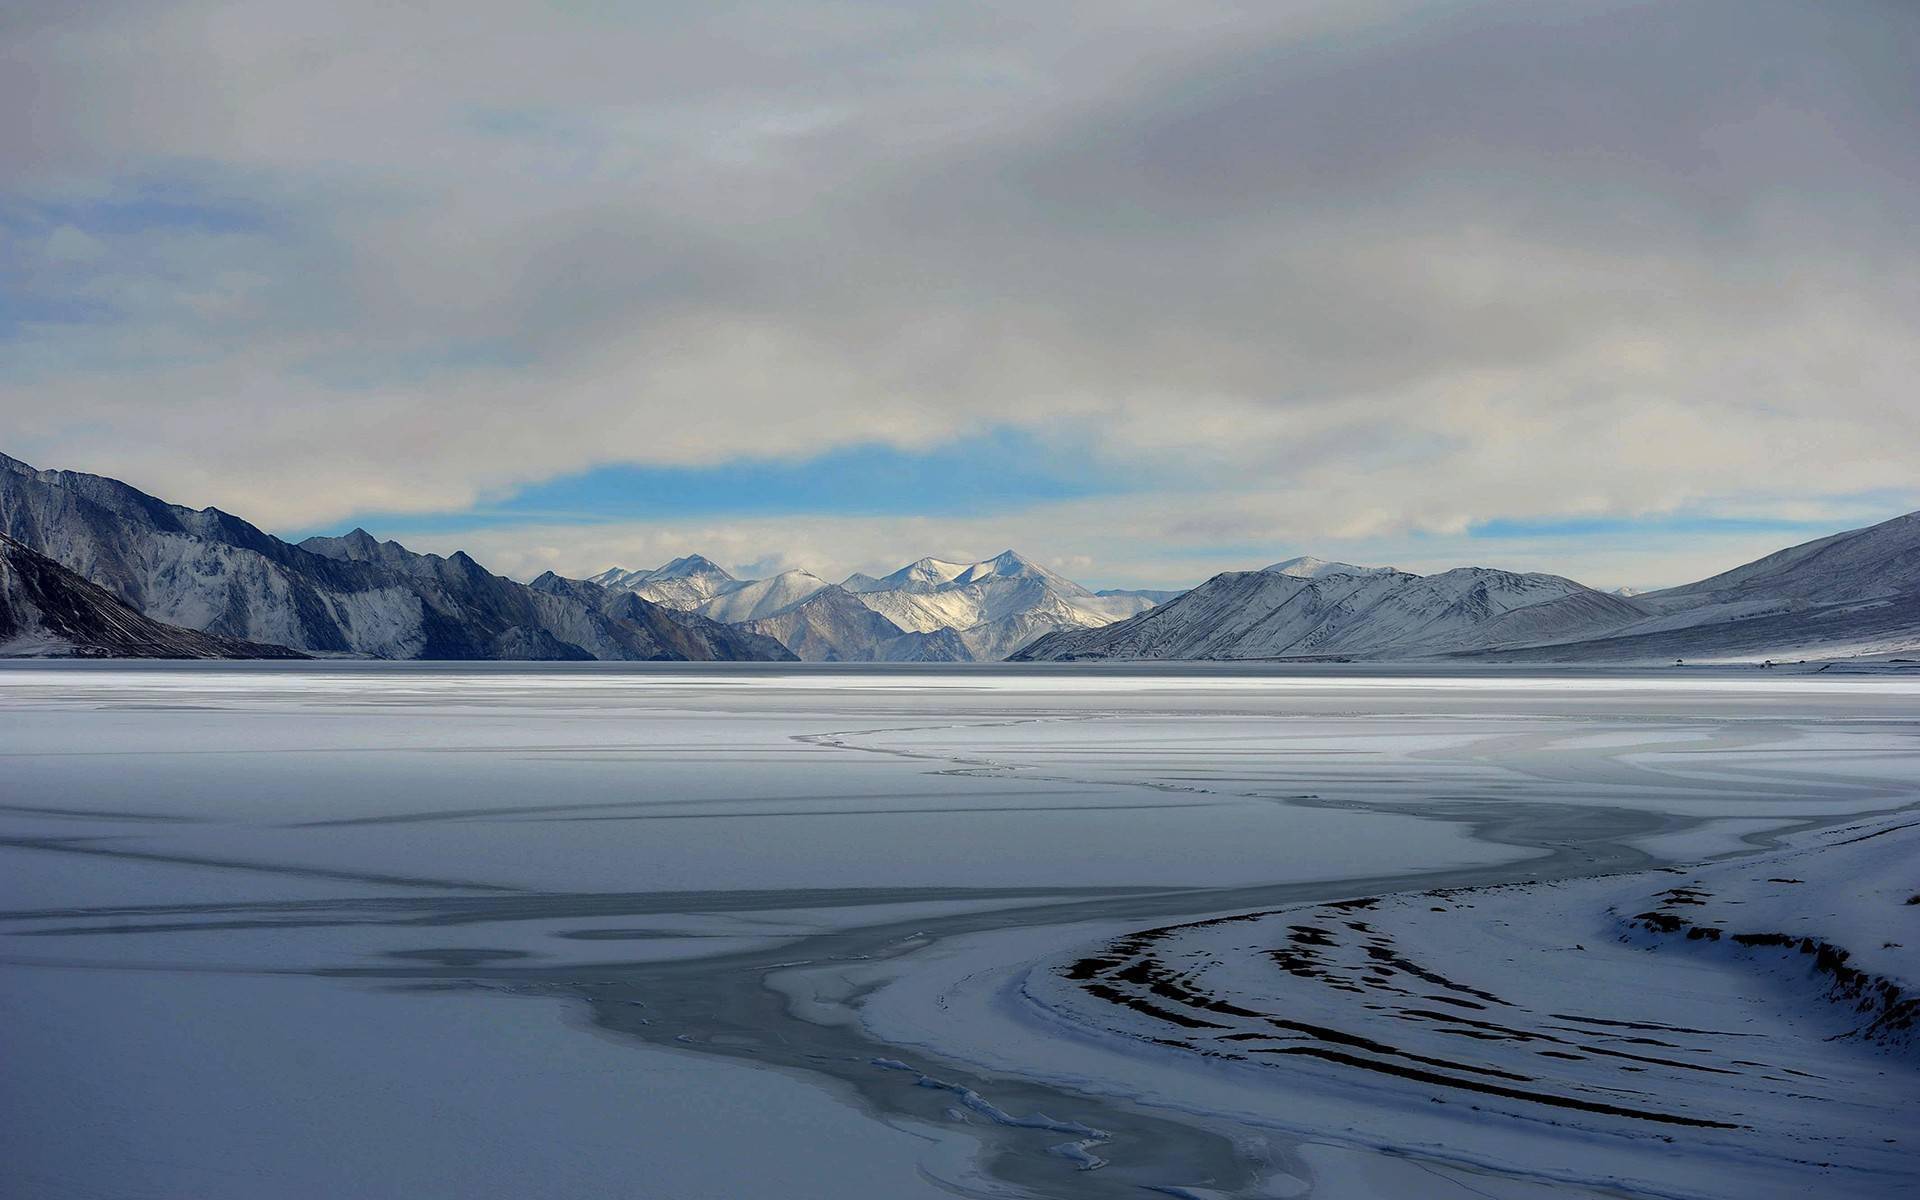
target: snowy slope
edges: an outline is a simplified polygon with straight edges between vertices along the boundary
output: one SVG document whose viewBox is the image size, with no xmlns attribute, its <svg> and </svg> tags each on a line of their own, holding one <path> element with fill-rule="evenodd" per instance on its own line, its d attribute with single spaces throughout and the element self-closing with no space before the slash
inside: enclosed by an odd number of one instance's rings
<svg viewBox="0 0 1920 1200">
<path fill-rule="evenodd" d="M 154 621 L 134 611 L 112 594 L 7 536 L 0 535 L 0 657 L 274 658 L 301 658 L 297 652 L 188 630 Z"/>
<path fill-rule="evenodd" d="M 1160 607 L 1098 630 L 1056 633 L 1024 650 L 1018 657 L 1033 660 L 1100 658 L 1189 659 L 1250 659 L 1300 657 L 1404 657 L 1459 652 L 1499 644 L 1559 640 L 1617 626 L 1645 615 L 1631 603 L 1557 576 L 1465 567 L 1426 577 L 1398 571 L 1311 573 L 1304 575 L 1265 571 L 1225 573 Z"/>
<path fill-rule="evenodd" d="M 855 574 L 841 585 L 855 592 L 932 588 L 950 582 L 970 569 L 974 564 L 948 562 L 926 556 L 880 579 Z"/>
<path fill-rule="evenodd" d="M 1776 552 L 1751 563 L 1695 583 L 1647 594 L 1641 598 L 1664 608 L 1704 602 L 1719 603 L 1744 599 L 1797 600 L 1818 603 L 1851 601 L 1920 591 L 1920 512 L 1913 512 L 1867 528 L 1844 532 Z"/>
<path fill-rule="evenodd" d="M 741 624 L 743 629 L 773 637 L 805 661 L 914 661 L 929 662 L 970 660 L 972 656 L 966 645 L 948 629 L 928 632 L 905 631 L 865 605 L 851 593 L 837 585 L 828 585 L 776 613 Z"/>
<path fill-rule="evenodd" d="M 742 586 L 743 582 L 706 557 L 696 554 L 677 558 L 659 567 L 648 570 L 628 570 L 616 567 L 592 577 L 589 581 L 613 590 L 629 591 L 654 603 L 678 610 L 693 610 L 714 597 Z"/>
<path fill-rule="evenodd" d="M 1866 528 L 1844 532 L 1786 549 L 1696 583 L 1635 596 L 1632 601 L 1651 615 L 1619 627 L 1532 655 L 1560 661 L 1783 660 L 1893 654 L 1920 650 L 1920 513 L 1912 513 Z"/>
<path fill-rule="evenodd" d="M 713 596 L 696 607 L 695 611 L 714 620 L 731 623 L 748 621 L 766 617 L 799 603 L 829 586 L 826 581 L 806 571 L 795 569 L 764 579 L 744 582 Z"/>
<path fill-rule="evenodd" d="M 765 618 L 798 603 L 830 585 L 806 570 L 791 570 L 763 579 L 738 579 L 702 555 L 688 555 L 651 570 L 626 570 L 615 567 L 587 581 L 618 591 L 628 592 L 671 609 L 697 613 L 710 619 L 731 624 Z"/>
<path fill-rule="evenodd" d="M 73 472 L 41 471 L 0 455 L 0 530 L 104 588 L 148 618 L 194 630 L 308 651 L 429 659 L 619 659 L 787 657 L 769 644 L 744 638 L 720 626 L 694 628 L 651 606 L 616 615 L 579 596 L 541 591 L 492 574 L 462 552 L 446 557 L 417 554 L 358 530 L 339 538 L 315 538 L 295 547 L 217 509 L 193 510 L 171 505 L 112 479 Z"/>
<path fill-rule="evenodd" d="M 1226 659 L 1308 657 L 1386 658 L 1460 655 L 1517 661 L 1781 660 L 1895 654 L 1920 650 L 1920 512 L 1790 548 L 1695 584 L 1644 594 L 1602 593 L 1558 576 L 1463 568 L 1428 576 L 1296 557 L 1258 572 L 1226 573 L 1140 616 L 1099 630 L 1058 632 L 1022 651 L 1022 658 Z"/>
<path fill-rule="evenodd" d="M 1359 575 L 1390 574 L 1394 572 L 1394 567 L 1364 567 L 1307 556 L 1298 556 L 1262 568 L 1262 572 L 1310 579 L 1321 578 L 1336 575 Z"/>
<path fill-rule="evenodd" d="M 1153 606 L 1152 597 L 1134 592 L 1095 593 L 1010 550 L 990 559 L 965 565 L 924 558 L 858 591 L 858 599 L 905 630 L 929 633 L 944 629 L 956 631 L 976 660 L 1000 660 L 1036 638 L 1053 630 L 1100 627 Z"/>
<path fill-rule="evenodd" d="M 804 658 L 839 661 L 996 661 L 1054 629 L 1094 628 L 1133 615 L 1177 593 L 1115 589 L 1096 593 L 1010 550 L 976 563 L 924 557 L 881 578 L 857 573 L 835 586 L 805 570 L 791 570 L 767 579 L 740 581 L 700 555 L 689 556 L 652 570 L 610 569 L 590 582 L 630 592 L 666 605 L 775 636 Z M 850 598 L 884 622 L 870 623 L 846 608 Z M 801 607 L 814 597 L 823 597 L 819 605 Z"/>
<path fill-rule="evenodd" d="M 747 660 L 783 661 L 793 657 L 776 640 L 690 612 L 679 611 L 645 600 L 638 592 L 605 588 L 588 581 L 568 579 L 547 571 L 527 585 L 531 590 L 553 596 L 571 598 L 591 613 L 616 623 L 621 628 L 641 632 L 654 652 L 645 657 L 661 660 L 713 661 Z"/>
</svg>

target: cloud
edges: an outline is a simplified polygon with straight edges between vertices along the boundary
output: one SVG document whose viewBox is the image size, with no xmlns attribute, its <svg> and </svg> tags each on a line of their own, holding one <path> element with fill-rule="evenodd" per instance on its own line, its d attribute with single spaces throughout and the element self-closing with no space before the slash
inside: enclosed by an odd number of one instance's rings
<svg viewBox="0 0 1920 1200">
<path fill-rule="evenodd" d="M 132 4 L 11 6 L 0 40 L 0 390 L 9 451 L 37 462 L 105 471 L 185 502 L 217 504 L 281 528 L 368 512 L 442 512 L 548 478 L 612 463 L 710 465 L 746 458 L 805 459 L 876 442 L 918 451 L 1000 429 L 1039 431 L 1105 470 L 1165 480 L 1152 512 L 1114 503 L 1032 510 L 1063 522 L 1057 548 L 1167 576 L 1179 545 L 1435 538 L 1504 517 L 1788 510 L 1872 491 L 1914 493 L 1920 268 L 1909 247 L 1920 191 L 1911 79 L 1920 14 L 1899 3 L 1734 2 L 1155 4 L 751 3 L 675 6 Z M 856 520 L 736 524 L 741 561 L 817 548 L 816 564 L 915 556 Z M 918 531 L 990 553 L 1013 539 L 946 523 Z M 553 557 L 584 556 L 599 533 L 554 529 Z M 1118 553 L 1144 519 L 1164 540 L 1147 556 Z"/>
</svg>

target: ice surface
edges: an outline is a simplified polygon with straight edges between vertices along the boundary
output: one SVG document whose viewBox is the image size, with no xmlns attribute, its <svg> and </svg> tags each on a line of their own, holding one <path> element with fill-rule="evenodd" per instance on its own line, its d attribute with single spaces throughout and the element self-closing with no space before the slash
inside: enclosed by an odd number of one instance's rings
<svg viewBox="0 0 1920 1200">
<path fill-rule="evenodd" d="M 503 996 L 483 1004 L 456 994 L 384 991 L 303 977 L 13 968 L 0 973 L 0 1023 L 7 1031 L 6 1073 L 0 1079 L 0 1193 L 39 1200 L 75 1196 L 138 1200 L 317 1200 L 492 1196 L 544 1200 L 631 1196 L 723 1200 L 755 1195 L 844 1200 L 853 1174 L 874 1194 L 912 1199 L 952 1195 L 922 1176 L 922 1161 L 950 1131 L 883 1126 L 803 1080 L 700 1056 L 596 1037 L 553 998 Z"/>
<path fill-rule="evenodd" d="M 0 1161 L 31 1167 L 32 1196 L 153 1195 L 918 1195 L 939 1187 L 989 1195 L 1369 1195 L 1428 1179 L 1435 1195 L 1536 1195 L 1549 1186 L 1708 1196 L 1805 1181 L 1761 1154 L 1719 1181 L 1691 1158 L 1510 1100 L 1444 1106 L 1302 1063 L 1262 1067 L 1253 1085 L 1021 985 L 1091 946 L 1167 924 L 1372 895 L 1553 880 L 1552 903 L 1509 901 L 1512 953 L 1606 915 L 1645 875 L 1575 881 L 1805 842 L 1916 803 L 1913 679 L 1713 674 L 1079 671 L 300 664 L 210 669 L 41 666 L 0 669 L 0 975 L 8 1070 L 0 1075 Z M 1821 995 L 1729 985 L 1796 1067 L 1820 1056 Z M 1819 1178 L 1840 1190 L 1892 1176 L 1862 1141 L 1912 1074 L 1904 1058 L 1846 1100 L 1853 1130 L 1830 1144 L 1861 1168 Z M 1745 979 L 1698 941 L 1667 946 L 1642 929 L 1608 959 L 1685 979 Z M 1908 911 L 1859 913 L 1830 887 L 1806 921 L 1885 942 Z M 1858 843 L 1847 874 L 1895 889 L 1903 862 L 1891 836 Z M 1475 924 L 1448 955 L 1481 963 L 1500 926 Z M 1500 978 L 1517 992 L 1556 984 L 1516 965 Z M 1776 1112 L 1783 1096 L 1759 1090 L 1752 1111 Z M 1276 1112 L 1275 1095 L 1319 1098 Z"/>
</svg>

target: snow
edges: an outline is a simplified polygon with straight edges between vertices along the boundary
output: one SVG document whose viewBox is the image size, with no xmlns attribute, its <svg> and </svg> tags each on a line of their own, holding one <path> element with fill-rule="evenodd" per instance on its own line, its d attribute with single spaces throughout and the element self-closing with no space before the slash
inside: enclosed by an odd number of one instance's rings
<svg viewBox="0 0 1920 1200">
<path fill-rule="evenodd" d="M 948 562 L 931 557 L 924 557 L 882 578 L 879 582 L 888 590 L 897 589 L 913 586 L 936 586 L 952 582 L 972 569 L 976 564 Z"/>
<path fill-rule="evenodd" d="M 805 600 L 828 586 L 825 581 L 803 570 L 791 570 L 766 579 L 748 582 L 723 592 L 700 604 L 696 609 L 701 615 L 723 622 L 734 623 L 764 618 Z"/>
<path fill-rule="evenodd" d="M 1614 628 L 1645 615 L 1631 603 L 1556 576 L 1464 567 L 1424 577 L 1390 570 L 1360 574 L 1305 567 L 1306 576 L 1275 571 L 1227 573 L 1132 619 L 1092 631 L 1062 633 L 1024 652 L 1041 660 L 1097 658 L 1200 659 L 1248 659 L 1294 657 L 1410 657 L 1465 651 L 1512 643 L 1543 643 Z"/>
<path fill-rule="evenodd" d="M 680 557 L 654 569 L 630 570 L 614 567 L 594 576 L 588 581 L 615 591 L 631 592 L 651 602 L 678 610 L 693 611 L 708 601 L 751 582 L 739 580 L 708 558 L 695 554 Z"/>
<path fill-rule="evenodd" d="M 1616 915 L 1654 933 L 1669 924 L 1691 950 L 1725 955 L 1749 970 L 1772 973 L 1803 988 L 1811 974 L 1817 990 L 1831 990 L 1844 1011 L 1838 1021 L 1851 1027 L 1844 1035 L 1916 1049 L 1913 1022 L 1920 1017 L 1920 902 L 1910 902 L 1920 891 L 1920 815 L 1912 812 L 1840 826 L 1798 839 L 1792 850 L 1707 867 L 1664 879 L 1661 898 L 1616 907 Z M 1823 946 L 1844 954 L 1837 966 L 1867 977 L 1851 989 L 1839 970 L 1810 969 L 1809 957 Z M 1891 1014 L 1881 980 L 1895 988 Z M 1651 921 L 1641 917 L 1648 909 L 1661 915 Z"/>
<path fill-rule="evenodd" d="M 1877 1013 L 1834 991 L 1802 952 L 1643 933 L 1629 920 L 1676 887 L 1707 887 L 1747 928 L 1772 929 L 1780 917 L 1830 941 L 1838 929 L 1861 947 L 1890 933 L 1909 939 L 1884 952 L 1912 1012 L 1920 921 L 1893 888 L 1857 888 L 1844 846 L 1864 833 L 1885 838 L 1874 860 L 1910 871 L 1920 826 L 1910 817 L 1827 834 L 1791 851 L 1679 875 L 1661 872 L 1556 883 L 1416 892 L 1234 915 L 1090 940 L 1070 955 L 1046 955 L 1044 938 L 997 934 L 945 944 L 908 963 L 838 972 L 864 993 L 858 1011 L 876 1037 L 968 1063 L 1200 1116 L 1478 1169 L 1524 1159 L 1536 1180 L 1558 1187 L 1683 1196 L 1806 1194 L 1890 1197 L 1920 1186 L 1910 1115 L 1920 1098 L 1920 1060 L 1909 1029 L 1874 1033 Z M 1756 893 L 1784 899 L 1778 912 L 1753 905 Z M 1791 867 L 1801 882 L 1777 882 Z"/>
<path fill-rule="evenodd" d="M 956 631 L 974 661 L 999 661 L 1044 634 L 1063 629 L 1096 628 L 1153 607 L 1153 598 L 1133 591 L 1099 595 L 1010 551 L 979 563 L 957 564 L 925 559 L 853 590 L 863 603 L 905 631 L 930 633 L 945 629 Z"/>
<path fill-rule="evenodd" d="M 1369 575 L 1398 573 L 1394 567 L 1366 567 L 1326 560 L 1311 556 L 1297 556 L 1270 565 L 1261 569 L 1263 573 L 1282 575 L 1308 579 L 1321 578 L 1337 575 Z"/>
<path fill-rule="evenodd" d="M 1903 515 L 1870 527 L 1839 533 L 1783 550 L 1699 582 L 1648 594 L 1648 600 L 1670 603 L 1704 597 L 1721 597 L 1731 593 L 1831 602 L 1920 589 L 1920 512 Z"/>
<path fill-rule="evenodd" d="M 1021 653 L 1036 660 L 1133 659 L 1192 660 L 1320 657 L 1406 659 L 1445 655 L 1489 655 L 1512 661 L 1562 662 L 1785 661 L 1898 654 L 1920 648 L 1920 512 L 1792 547 L 1698 583 L 1645 594 L 1622 588 L 1605 594 L 1559 576 L 1468 567 L 1425 576 L 1301 557 L 1273 564 L 1259 572 L 1227 572 L 1137 618 L 1087 632 L 1061 631 Z"/>
<path fill-rule="evenodd" d="M 777 637 L 809 661 L 998 661 L 1043 634 L 1065 628 L 1091 628 L 1129 617 L 1176 593 L 1112 590 L 1097 594 L 1009 549 L 990 559 L 968 563 L 924 557 L 881 578 L 855 573 L 836 589 L 884 619 L 891 628 L 858 622 L 839 606 L 795 615 L 797 608 L 835 587 L 806 570 L 794 569 L 768 579 L 739 581 L 701 556 L 688 556 L 647 572 L 611 568 L 590 581 L 727 623 L 754 623 L 754 631 Z M 946 636 L 902 638 L 901 633 Z"/>
</svg>

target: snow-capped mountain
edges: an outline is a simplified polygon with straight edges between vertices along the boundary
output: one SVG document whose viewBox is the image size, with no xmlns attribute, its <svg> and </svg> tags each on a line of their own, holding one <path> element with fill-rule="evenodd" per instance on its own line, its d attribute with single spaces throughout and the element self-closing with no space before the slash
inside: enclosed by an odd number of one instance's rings
<svg viewBox="0 0 1920 1200">
<path fill-rule="evenodd" d="M 1014 656 L 1032 660 L 1478 657 L 1514 661 L 1782 660 L 1900 653 L 1920 649 L 1920 512 L 1783 550 L 1694 584 L 1641 594 L 1603 593 L 1558 576 L 1465 567 L 1428 576 L 1295 558 L 1258 572 L 1228 572 L 1155 609 L 1101 629 L 1054 632 Z"/>
<path fill-rule="evenodd" d="M 1776 552 L 1755 561 L 1692 584 L 1650 593 L 1645 598 L 1668 610 L 1758 599 L 1793 600 L 1815 603 L 1850 602 L 1920 592 L 1920 511 L 1864 528 L 1838 533 Z"/>
<path fill-rule="evenodd" d="M 827 582 L 804 570 L 787 571 L 765 579 L 745 581 L 702 602 L 693 610 L 714 620 L 735 623 L 768 617 L 803 601 L 830 586 Z"/>
<path fill-rule="evenodd" d="M 880 578 L 856 573 L 837 586 L 799 569 L 761 580 L 739 580 L 697 554 L 652 570 L 611 569 L 593 579 L 608 586 L 632 591 L 671 606 L 775 636 L 802 657 L 848 661 L 994 661 L 1053 629 L 1094 627 L 1127 617 L 1178 593 L 1118 590 L 1095 593 L 1011 551 L 973 563 L 922 558 Z M 847 607 L 848 599 L 884 619 L 884 626 L 866 621 Z"/>
<path fill-rule="evenodd" d="M 702 555 L 679 557 L 660 567 L 649 570 L 608 569 L 588 581 L 614 590 L 628 592 L 669 608 L 698 614 L 731 625 L 767 617 L 802 601 L 830 585 L 805 570 L 789 570 L 764 579 L 739 579 Z"/>
<path fill-rule="evenodd" d="M 1153 601 L 1137 593 L 1111 593 L 1103 597 L 1009 550 L 983 562 L 957 563 L 925 558 L 900 569 L 856 593 L 862 602 L 904 630 L 926 633 L 944 629 L 956 631 L 975 661 L 998 661 L 1044 633 L 1059 629 L 1094 628 L 1119 620 L 1152 606 Z"/>
<path fill-rule="evenodd" d="M 1632 603 L 1651 614 L 1598 636 L 1540 650 L 1535 657 L 1574 661 L 1801 659 L 1896 653 L 1920 649 L 1920 511 L 1867 527 L 1835 534 L 1783 550 L 1695 583 L 1637 595 Z"/>
<path fill-rule="evenodd" d="M 951 582 L 971 569 L 975 564 L 952 562 L 926 557 L 909 564 L 890 574 L 879 579 L 857 574 L 841 585 L 854 592 L 884 591 L 910 589 L 932 589 Z"/>
<path fill-rule="evenodd" d="M 773 637 L 805 661 L 868 661 L 913 662 L 968 661 L 972 656 L 957 633 L 946 629 L 929 632 L 905 631 L 868 606 L 841 585 L 827 585 L 793 604 L 770 615 L 745 622 L 741 628 Z"/>
<path fill-rule="evenodd" d="M 41 471 L 0 454 L 0 531 L 108 590 L 135 611 L 167 625 L 310 652 L 435 659 L 790 659 L 779 645 L 715 622 L 668 612 L 638 598 L 622 611 L 604 603 L 605 588 L 589 596 L 543 591 L 489 573 L 465 554 L 422 556 L 358 530 L 338 538 L 312 538 L 296 547 L 218 509 L 193 510 L 171 505 L 110 478 L 65 471 Z"/>
<path fill-rule="evenodd" d="M 231 658 L 303 658 L 297 652 L 165 625 L 135 612 L 111 593 L 5 535 L 0 535 L 0 657 Z"/>
<path fill-rule="evenodd" d="M 1055 632 L 1014 656 L 1027 661 L 1101 658 L 1179 659 L 1257 659 L 1331 657 L 1413 657 L 1469 651 L 1492 646 L 1559 641 L 1614 628 L 1646 614 L 1629 602 L 1554 575 L 1515 573 L 1484 568 L 1459 568 L 1426 577 L 1396 570 L 1319 572 L 1308 566 L 1306 575 L 1268 571 L 1224 573 L 1166 604 L 1103 629 Z"/>
<path fill-rule="evenodd" d="M 1323 578 L 1335 575 L 1381 575 L 1394 573 L 1395 569 L 1391 567 L 1365 567 L 1308 556 L 1298 556 L 1261 568 L 1264 573 L 1283 575 L 1309 579 Z"/>
<path fill-rule="evenodd" d="M 77 654 L 248 655 L 292 651 L 399 658 L 921 661 L 1479 657 L 1523 661 L 1614 661 L 1825 658 L 1920 651 L 1920 512 L 1791 547 L 1693 584 L 1642 594 L 1597 591 L 1560 576 L 1469 567 L 1427 575 L 1300 556 L 1254 571 L 1222 573 L 1189 593 L 1087 589 L 1010 550 L 976 563 L 924 557 L 880 578 L 856 573 L 837 586 L 801 569 L 745 580 L 697 554 L 648 570 L 611 569 L 587 581 L 547 574 L 526 585 L 490 573 L 465 554 L 419 554 L 360 530 L 292 545 L 218 509 L 187 510 L 100 475 L 40 470 L 0 454 L 0 534 L 8 537 L 0 631 L 9 646 Z"/>
<path fill-rule="evenodd" d="M 618 591 L 628 591 L 652 602 L 683 611 L 696 610 L 702 603 L 741 585 L 741 581 L 704 556 L 695 554 L 677 558 L 658 568 L 630 571 L 615 567 L 591 578 L 590 582 Z"/>
</svg>

